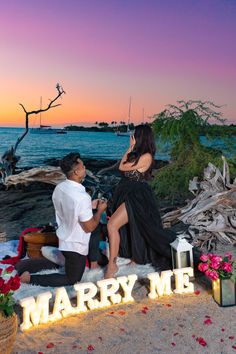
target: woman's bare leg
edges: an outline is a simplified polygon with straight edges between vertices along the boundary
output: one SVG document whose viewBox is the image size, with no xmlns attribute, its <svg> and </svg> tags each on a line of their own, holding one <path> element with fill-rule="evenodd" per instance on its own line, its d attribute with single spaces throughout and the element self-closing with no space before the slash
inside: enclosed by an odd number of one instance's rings
<svg viewBox="0 0 236 354">
<path fill-rule="evenodd" d="M 118 255 L 120 242 L 120 238 L 119 229 L 124 225 L 128 223 L 128 216 L 126 208 L 125 203 L 122 203 L 119 207 L 114 213 L 109 220 L 107 227 L 108 228 L 109 246 L 109 261 L 106 272 L 105 273 L 105 279 L 113 277 L 118 270 L 118 268 L 116 264 L 116 260 Z"/>
</svg>

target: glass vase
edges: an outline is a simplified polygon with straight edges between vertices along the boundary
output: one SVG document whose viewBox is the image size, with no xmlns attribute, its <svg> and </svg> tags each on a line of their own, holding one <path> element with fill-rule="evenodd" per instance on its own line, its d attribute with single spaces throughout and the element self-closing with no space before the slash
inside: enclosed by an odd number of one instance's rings
<svg viewBox="0 0 236 354">
<path fill-rule="evenodd" d="M 236 305 L 236 285 L 234 277 L 230 277 L 232 278 L 224 279 L 218 279 L 212 282 L 213 296 L 214 300 L 216 301 L 218 305 L 223 307 Z"/>
</svg>

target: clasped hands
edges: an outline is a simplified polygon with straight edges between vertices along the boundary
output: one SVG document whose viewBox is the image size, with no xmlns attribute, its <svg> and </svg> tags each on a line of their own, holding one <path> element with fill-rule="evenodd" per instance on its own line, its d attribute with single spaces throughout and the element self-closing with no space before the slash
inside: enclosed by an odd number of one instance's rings
<svg viewBox="0 0 236 354">
<path fill-rule="evenodd" d="M 107 207 L 107 202 L 105 198 L 103 199 L 94 199 L 92 202 L 92 209 L 96 209 L 101 212 L 105 211 Z"/>
</svg>

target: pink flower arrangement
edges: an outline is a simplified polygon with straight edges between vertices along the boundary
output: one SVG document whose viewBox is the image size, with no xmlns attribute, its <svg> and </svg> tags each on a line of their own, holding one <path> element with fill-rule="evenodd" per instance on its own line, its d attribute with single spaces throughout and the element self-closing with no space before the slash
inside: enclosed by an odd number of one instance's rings
<svg viewBox="0 0 236 354">
<path fill-rule="evenodd" d="M 198 264 L 198 268 L 201 272 L 205 273 L 206 276 L 213 280 L 230 278 L 233 274 L 234 267 L 236 263 L 232 259 L 232 255 L 229 253 L 225 253 L 223 257 L 219 256 L 215 254 L 210 253 L 208 254 L 203 254 L 199 257 L 202 262 Z"/>
<path fill-rule="evenodd" d="M 14 291 L 16 291 L 20 286 L 20 278 L 18 274 L 16 272 L 14 267 L 13 266 L 9 266 L 6 268 L 0 268 L 0 312 L 2 312 L 4 316 L 8 317 L 12 315 L 14 311 L 14 306 L 15 302 L 13 298 Z"/>
</svg>

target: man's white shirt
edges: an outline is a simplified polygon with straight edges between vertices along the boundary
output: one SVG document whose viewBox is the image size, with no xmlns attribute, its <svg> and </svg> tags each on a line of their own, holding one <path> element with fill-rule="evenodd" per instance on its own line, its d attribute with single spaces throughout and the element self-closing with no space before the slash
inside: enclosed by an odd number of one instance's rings
<svg viewBox="0 0 236 354">
<path fill-rule="evenodd" d="M 52 198 L 55 210 L 58 229 L 55 231 L 59 239 L 59 249 L 65 251 L 71 251 L 86 255 L 88 254 L 89 242 L 91 233 L 85 233 L 79 222 L 85 222 L 93 218 L 91 198 L 85 190 L 85 187 L 79 183 L 66 179 L 66 180 L 58 184 L 54 190 Z"/>
</svg>

